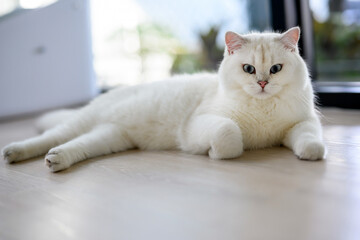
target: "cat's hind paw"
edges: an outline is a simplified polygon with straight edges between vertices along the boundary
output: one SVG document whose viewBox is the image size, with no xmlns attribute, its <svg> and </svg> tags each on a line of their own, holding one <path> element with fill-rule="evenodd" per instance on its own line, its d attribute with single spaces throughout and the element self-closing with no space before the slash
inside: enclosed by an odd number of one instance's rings
<svg viewBox="0 0 360 240">
<path fill-rule="evenodd" d="M 306 141 L 301 143 L 296 147 L 295 153 L 298 157 L 299 159 L 304 160 L 313 160 L 311 161 L 317 160 L 321 160 L 325 158 L 326 151 L 326 147 L 325 146 L 322 142 L 316 141 Z"/>
<path fill-rule="evenodd" d="M 11 163 L 23 160 L 25 159 L 24 156 L 24 151 L 20 145 L 16 143 L 13 143 L 6 146 L 2 149 L 2 155 L 3 157 L 6 162 Z"/>
<path fill-rule="evenodd" d="M 49 168 L 51 172 L 57 172 L 68 168 L 71 164 L 68 162 L 66 157 L 65 156 L 64 152 L 58 149 L 51 149 L 45 157 L 45 165 Z"/>
</svg>

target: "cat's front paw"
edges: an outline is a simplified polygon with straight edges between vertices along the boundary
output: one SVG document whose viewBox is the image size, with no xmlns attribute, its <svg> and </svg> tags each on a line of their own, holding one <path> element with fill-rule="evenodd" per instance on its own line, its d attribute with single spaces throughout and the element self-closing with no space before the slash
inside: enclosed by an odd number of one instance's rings
<svg viewBox="0 0 360 240">
<path fill-rule="evenodd" d="M 210 158 L 215 159 L 227 159 L 236 158 L 240 156 L 243 152 L 243 145 L 242 136 L 240 131 L 236 125 L 232 124 L 226 124 L 218 129 L 211 142 L 210 147 L 211 147 L 208 153 Z"/>
<path fill-rule="evenodd" d="M 321 142 L 319 141 L 313 141 L 309 140 L 307 141 L 303 141 L 298 144 L 297 145 L 295 149 L 295 154 L 297 155 L 299 159 L 304 160 L 320 160 L 325 158 L 326 149 L 325 145 Z"/>
<path fill-rule="evenodd" d="M 3 148 L 2 151 L 2 155 L 4 159 L 6 162 L 11 163 L 19 161 L 24 160 L 24 150 L 20 144 L 16 143 L 11 143 Z"/>
<path fill-rule="evenodd" d="M 210 158 L 213 159 L 230 159 L 239 157 L 243 153 L 243 149 L 242 148 L 234 149 L 227 151 L 224 149 L 223 150 L 211 148 L 208 153 Z"/>
<path fill-rule="evenodd" d="M 66 169 L 71 165 L 67 158 L 62 150 L 54 148 L 55 149 L 51 149 L 45 157 L 45 165 L 48 166 L 51 172 L 57 172 Z"/>
</svg>

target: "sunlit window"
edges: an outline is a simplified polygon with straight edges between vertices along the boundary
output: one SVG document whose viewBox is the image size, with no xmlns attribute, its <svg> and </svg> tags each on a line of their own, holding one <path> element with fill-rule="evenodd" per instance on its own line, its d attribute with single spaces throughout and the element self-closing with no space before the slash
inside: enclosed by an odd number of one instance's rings
<svg viewBox="0 0 360 240">
<path fill-rule="evenodd" d="M 313 14 L 316 57 L 316 62 L 319 81 L 360 81 L 360 0 L 311 0 L 310 4 Z"/>
<path fill-rule="evenodd" d="M 247 0 L 201 0 L 197 1 L 189 0 L 176 1 L 156 0 L 105 0 L 99 1 L 91 0 L 93 35 L 93 46 L 95 58 L 95 68 L 99 84 L 103 86 L 111 86 L 119 84 L 135 84 L 163 79 L 174 73 L 193 72 L 203 70 L 215 71 L 223 54 L 223 38 L 226 30 L 230 29 L 240 32 L 248 31 L 248 17 L 246 9 Z"/>
</svg>

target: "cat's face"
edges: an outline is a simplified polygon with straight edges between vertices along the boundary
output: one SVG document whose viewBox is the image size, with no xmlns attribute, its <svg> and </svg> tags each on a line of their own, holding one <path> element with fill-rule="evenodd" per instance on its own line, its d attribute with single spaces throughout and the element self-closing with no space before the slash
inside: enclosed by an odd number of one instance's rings
<svg viewBox="0 0 360 240">
<path fill-rule="evenodd" d="M 289 86 L 301 86 L 304 79 L 303 73 L 304 63 L 298 53 L 297 43 L 299 38 L 300 29 L 296 27 L 291 29 L 284 34 L 272 33 L 254 33 L 246 35 L 239 35 L 232 32 L 228 32 L 225 37 L 226 47 L 224 58 L 219 70 L 223 83 L 227 89 L 238 89 L 240 88 L 252 97 L 259 99 L 266 99 L 276 95 Z"/>
</svg>

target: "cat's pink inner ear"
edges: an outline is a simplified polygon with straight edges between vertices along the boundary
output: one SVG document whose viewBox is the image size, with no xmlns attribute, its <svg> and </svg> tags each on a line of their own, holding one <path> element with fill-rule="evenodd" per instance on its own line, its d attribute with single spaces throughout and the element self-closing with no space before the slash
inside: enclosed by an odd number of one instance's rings
<svg viewBox="0 0 360 240">
<path fill-rule="evenodd" d="M 245 39 L 238 34 L 230 31 L 225 33 L 225 41 L 227 48 L 228 52 L 230 55 L 234 53 L 234 51 L 240 49 L 245 42 Z"/>
<path fill-rule="evenodd" d="M 280 41 L 284 44 L 286 48 L 291 49 L 289 50 L 294 51 L 296 50 L 300 35 L 300 28 L 298 27 L 294 27 L 283 33 L 281 39 L 280 37 Z"/>
</svg>

